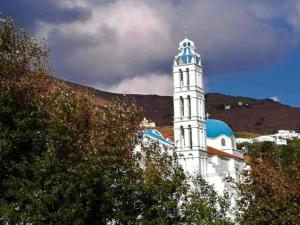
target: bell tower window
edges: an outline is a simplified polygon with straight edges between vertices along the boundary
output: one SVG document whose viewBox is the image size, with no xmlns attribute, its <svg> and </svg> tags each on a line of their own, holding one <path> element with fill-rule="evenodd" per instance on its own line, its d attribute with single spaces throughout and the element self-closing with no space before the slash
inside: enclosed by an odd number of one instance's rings
<svg viewBox="0 0 300 225">
<path fill-rule="evenodd" d="M 184 134 L 184 130 L 183 126 L 180 126 L 180 143 L 181 147 L 185 146 L 185 142 L 184 144 L 185 140 Z"/>
<path fill-rule="evenodd" d="M 191 150 L 193 145 L 192 136 L 192 130 L 191 125 L 188 126 L 189 132 L 189 140 L 190 148 Z"/>
<path fill-rule="evenodd" d="M 181 118 L 184 117 L 184 100 L 182 96 L 180 98 L 180 116 Z"/>
<path fill-rule="evenodd" d="M 189 95 L 188 97 L 188 114 L 189 120 L 191 117 L 191 99 Z"/>
<path fill-rule="evenodd" d="M 187 87 L 189 90 L 190 82 L 190 77 L 189 72 L 189 68 L 186 69 L 187 83 Z"/>
<path fill-rule="evenodd" d="M 180 87 L 184 86 L 183 85 L 183 72 L 180 68 L 179 70 L 180 78 Z"/>
</svg>

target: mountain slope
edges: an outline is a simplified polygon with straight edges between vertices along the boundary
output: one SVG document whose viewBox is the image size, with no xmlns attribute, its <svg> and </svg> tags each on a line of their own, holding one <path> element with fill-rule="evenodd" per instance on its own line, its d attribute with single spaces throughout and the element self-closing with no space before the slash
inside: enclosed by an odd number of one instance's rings
<svg viewBox="0 0 300 225">
<path fill-rule="evenodd" d="M 226 122 L 232 127 L 234 131 L 242 132 L 265 133 L 270 133 L 280 129 L 288 129 L 298 131 L 300 131 L 300 108 L 294 108 L 274 101 L 269 99 L 255 99 L 251 98 L 230 96 L 216 93 L 210 93 L 206 95 L 206 112 L 210 113 L 210 118 L 220 119 Z M 159 126 L 172 126 L 173 116 L 173 102 L 172 97 L 168 96 L 148 95 L 127 94 L 126 97 L 130 99 L 134 98 L 136 102 L 139 106 L 143 107 L 144 111 L 145 117 L 155 122 Z M 124 98 L 125 95 L 113 93 L 92 89 L 98 105 L 107 104 L 117 98 Z M 88 88 L 83 86 L 67 82 L 65 82 L 76 89 Z M 225 105 L 230 106 L 230 109 L 225 109 Z"/>
</svg>

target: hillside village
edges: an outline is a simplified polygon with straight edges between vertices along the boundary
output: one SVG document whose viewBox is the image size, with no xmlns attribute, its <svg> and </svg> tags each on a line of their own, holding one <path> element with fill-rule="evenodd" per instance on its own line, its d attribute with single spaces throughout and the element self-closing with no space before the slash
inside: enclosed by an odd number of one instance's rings
<svg viewBox="0 0 300 225">
<path fill-rule="evenodd" d="M 273 134 L 266 135 L 262 135 L 254 138 L 237 138 L 236 140 L 238 144 L 246 143 L 250 143 L 263 142 L 272 142 L 276 144 L 277 145 L 287 145 L 288 140 L 291 140 L 300 139 L 300 133 L 290 130 L 278 130 L 278 132 Z"/>
</svg>

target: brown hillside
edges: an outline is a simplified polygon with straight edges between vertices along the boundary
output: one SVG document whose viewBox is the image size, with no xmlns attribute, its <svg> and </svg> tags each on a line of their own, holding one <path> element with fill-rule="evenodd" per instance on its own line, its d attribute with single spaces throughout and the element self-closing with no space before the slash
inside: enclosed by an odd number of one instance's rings
<svg viewBox="0 0 300 225">
<path fill-rule="evenodd" d="M 210 93 L 206 95 L 206 111 L 210 114 L 210 118 L 213 118 L 222 120 L 229 124 L 236 132 L 266 133 L 270 133 L 280 129 L 287 129 L 300 131 L 300 108 L 295 108 L 267 99 L 256 99 L 244 97 L 237 97 L 214 93 Z M 172 97 L 168 96 L 148 95 L 143 95 L 129 94 L 125 96 L 130 99 L 134 98 L 137 104 L 144 108 L 145 117 L 155 122 L 159 126 L 172 126 L 173 116 L 173 104 Z M 107 92 L 94 89 L 90 89 L 94 92 L 96 99 L 96 103 L 100 105 L 104 104 L 108 104 L 116 98 L 123 98 L 125 95 Z M 67 82 L 71 86 L 77 89 L 88 88 L 83 86 Z M 231 109 L 224 110 L 224 105 L 230 105 Z M 238 102 L 243 102 L 242 106 L 238 105 Z"/>
</svg>

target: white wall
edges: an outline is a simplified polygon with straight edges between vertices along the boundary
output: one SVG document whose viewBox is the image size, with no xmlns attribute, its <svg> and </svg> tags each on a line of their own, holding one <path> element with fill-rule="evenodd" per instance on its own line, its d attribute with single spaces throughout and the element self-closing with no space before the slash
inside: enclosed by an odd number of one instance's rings
<svg viewBox="0 0 300 225">
<path fill-rule="evenodd" d="M 214 138 L 207 138 L 207 145 L 216 149 L 221 150 L 228 153 L 233 154 L 233 151 L 231 150 L 236 150 L 236 146 L 235 139 L 234 137 L 230 138 L 225 135 L 220 135 L 219 137 L 212 139 Z M 222 139 L 226 140 L 225 141 L 225 145 L 223 147 L 222 144 Z"/>
</svg>

